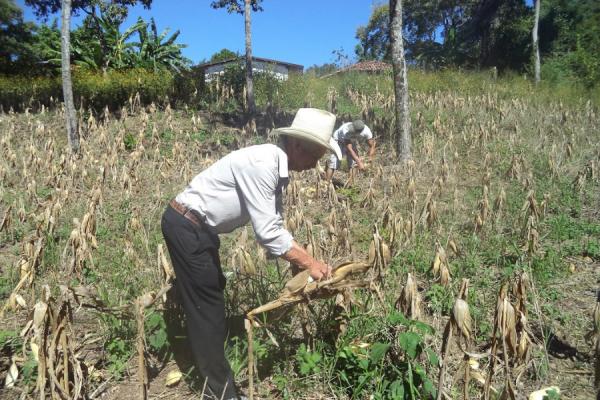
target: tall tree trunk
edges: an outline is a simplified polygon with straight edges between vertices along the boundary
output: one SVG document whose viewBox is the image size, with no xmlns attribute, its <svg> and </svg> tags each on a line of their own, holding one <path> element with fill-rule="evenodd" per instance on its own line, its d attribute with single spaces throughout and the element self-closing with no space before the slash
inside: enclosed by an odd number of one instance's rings
<svg viewBox="0 0 600 400">
<path fill-rule="evenodd" d="M 390 33 L 392 60 L 394 79 L 395 107 L 395 117 L 396 121 L 395 128 L 396 148 L 399 161 L 404 162 L 411 159 L 411 139 L 408 88 L 407 71 L 403 41 L 402 26 L 402 0 L 390 0 L 389 13 L 390 11 Z"/>
<path fill-rule="evenodd" d="M 79 134 L 77 116 L 74 104 L 72 85 L 70 62 L 70 28 L 71 6 L 71 0 L 62 0 L 62 16 L 61 39 L 61 65 L 63 92 L 68 143 L 70 148 L 73 153 L 79 153 Z"/>
<path fill-rule="evenodd" d="M 255 112 L 255 106 L 253 90 L 252 57 L 251 32 L 251 0 L 245 0 L 245 10 L 244 14 L 245 18 L 245 36 L 246 58 L 246 82 L 247 110 L 251 120 L 253 120 Z"/>
<path fill-rule="evenodd" d="M 535 11 L 534 26 L 532 31 L 533 47 L 534 52 L 535 74 L 535 81 L 536 85 L 540 82 L 540 56 L 539 49 L 538 30 L 539 22 L 540 4 L 541 0 L 535 0 Z"/>
</svg>

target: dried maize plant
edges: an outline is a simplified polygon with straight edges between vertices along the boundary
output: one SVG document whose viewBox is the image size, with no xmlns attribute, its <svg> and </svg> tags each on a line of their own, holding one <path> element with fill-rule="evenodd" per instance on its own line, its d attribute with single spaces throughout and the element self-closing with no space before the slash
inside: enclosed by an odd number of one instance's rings
<svg viewBox="0 0 600 400">
<path fill-rule="evenodd" d="M 450 248 L 455 256 L 460 256 L 461 252 L 458 246 L 454 240 L 449 238 L 447 247 Z"/>
<path fill-rule="evenodd" d="M 580 170 L 577 174 L 572 183 L 573 187 L 573 189 L 579 193 L 580 194 L 584 192 L 587 174 L 585 170 Z"/>
<path fill-rule="evenodd" d="M 66 272 L 70 274 L 74 272 L 80 273 L 83 269 L 84 263 L 86 259 L 92 261 L 87 239 L 87 235 L 84 230 L 85 228 L 79 220 L 78 218 L 74 218 L 73 221 L 74 227 L 71 232 L 68 240 L 62 255 L 63 260 L 67 259 L 67 254 L 70 254 L 70 258 L 67 264 L 68 267 Z"/>
<path fill-rule="evenodd" d="M 401 237 L 403 233 L 404 222 L 401 216 L 396 215 L 395 211 L 391 207 L 389 204 L 387 204 L 382 214 L 382 228 L 389 233 L 389 244 L 391 252 L 395 251 L 397 248 L 397 244 L 401 241 Z"/>
<path fill-rule="evenodd" d="M 573 153 L 573 145 L 571 141 L 567 141 L 564 145 L 565 160 L 566 159 L 568 159 L 572 157 Z"/>
<path fill-rule="evenodd" d="M 146 362 L 146 344 L 144 324 L 145 320 L 145 312 L 146 304 L 150 305 L 152 302 L 152 294 L 144 294 L 135 300 L 134 304 L 137 329 L 136 342 L 139 387 L 140 393 L 140 399 L 145 400 L 148 398 L 148 393 L 149 383 Z"/>
<path fill-rule="evenodd" d="M 349 320 L 348 316 L 350 315 L 351 309 L 352 304 L 355 302 L 352 289 L 342 289 L 340 293 L 335 296 L 335 302 L 334 319 L 337 323 L 337 338 L 338 340 L 343 337 L 347 330 Z"/>
<path fill-rule="evenodd" d="M 589 160 L 586 166 L 586 170 L 589 178 L 592 182 L 597 182 L 600 178 L 598 171 L 598 166 L 596 160 Z"/>
<path fill-rule="evenodd" d="M 359 203 L 362 208 L 368 208 L 370 209 L 374 207 L 375 201 L 376 196 L 373 187 L 373 180 L 371 180 L 369 187 L 365 196 Z"/>
<path fill-rule="evenodd" d="M 526 306 L 527 298 L 527 292 L 530 285 L 528 274 L 523 271 L 514 282 L 513 287 L 513 291 L 516 301 L 515 305 L 516 319 L 516 328 L 518 339 L 517 351 L 514 359 L 515 365 L 521 365 L 523 370 L 524 370 L 529 360 L 530 354 L 530 350 L 533 336 L 529 327 L 527 317 L 527 310 Z"/>
<path fill-rule="evenodd" d="M 373 266 L 382 284 L 384 283 L 384 272 L 391 259 L 391 255 L 389 247 L 385 242 L 379 233 L 377 225 L 375 225 L 373 232 L 373 238 L 370 244 L 368 252 L 368 263 Z"/>
<path fill-rule="evenodd" d="M 495 373 L 496 356 L 500 347 L 502 355 L 505 379 L 503 393 L 501 398 L 509 398 L 514 400 L 516 398 L 513 385 L 509 359 L 510 356 L 516 356 L 517 352 L 518 344 L 515 309 L 509 301 L 508 282 L 504 282 L 499 292 L 494 319 L 492 336 L 491 341 L 491 355 L 488 374 L 484 390 L 484 396 L 486 400 L 490 398 L 491 380 Z"/>
<path fill-rule="evenodd" d="M 468 390 L 471 373 L 471 367 L 472 363 L 469 354 L 472 336 L 472 322 L 467 301 L 469 279 L 462 279 L 461 286 L 458 295 L 453 306 L 452 313 L 445 327 L 442 340 L 441 359 L 441 366 L 439 375 L 437 400 L 442 400 L 444 393 L 444 383 L 447 364 L 447 358 L 451 342 L 454 334 L 457 345 L 465 353 L 465 361 L 462 366 L 464 383 L 464 399 L 468 398 Z M 477 372 L 476 380 L 481 381 L 481 374 Z M 463 343 L 461 346 L 461 338 Z"/>
<path fill-rule="evenodd" d="M 355 167 L 351 167 L 349 164 L 349 168 L 347 176 L 348 176 L 346 182 L 344 183 L 344 187 L 347 188 L 353 186 L 356 180 L 356 176 L 358 173 L 358 169 Z"/>
<path fill-rule="evenodd" d="M 2 218 L 0 221 L 0 233 L 4 230 L 8 230 L 10 228 L 12 221 L 12 205 L 9 205 L 5 210 Z"/>
<path fill-rule="evenodd" d="M 159 273 L 161 277 L 161 280 L 165 286 L 170 285 L 174 282 L 175 277 L 175 273 L 173 268 L 171 264 L 167 258 L 164 249 L 163 244 L 158 244 L 157 249 L 157 264 L 159 267 Z M 163 297 L 163 302 L 167 302 L 166 293 Z"/>
<path fill-rule="evenodd" d="M 146 230 L 142 221 L 142 218 L 138 209 L 134 208 L 131 212 L 130 217 L 126 224 L 126 232 L 130 235 L 129 237 L 133 240 L 136 234 L 140 236 L 147 250 L 148 250 L 149 243 L 148 234 Z"/>
<path fill-rule="evenodd" d="M 445 151 L 443 152 L 441 163 L 440 172 L 441 182 L 444 183 L 444 184 L 448 182 L 450 173 L 450 169 L 448 164 L 446 155 Z"/>
<path fill-rule="evenodd" d="M 425 203 L 421 211 L 417 224 L 421 224 L 426 225 L 430 230 L 437 221 L 438 217 L 437 212 L 437 207 L 432 195 L 433 194 L 430 189 L 427 194 L 425 199 Z"/>
<path fill-rule="evenodd" d="M 293 208 L 299 205 L 299 193 L 298 182 L 294 179 L 288 184 L 285 192 L 285 196 L 286 204 L 287 208 Z"/>
<path fill-rule="evenodd" d="M 402 312 L 407 317 L 411 319 L 419 320 L 422 312 L 422 301 L 418 289 L 417 284 L 411 273 L 408 273 L 405 285 L 401 287 L 400 294 L 395 304 L 396 309 Z"/>
<path fill-rule="evenodd" d="M 434 136 L 430 134 L 425 134 L 423 138 L 423 153 L 425 157 L 425 162 L 428 163 L 430 162 L 433 155 L 434 149 Z"/>
<path fill-rule="evenodd" d="M 327 101 L 328 109 L 330 112 L 335 114 L 337 111 L 337 100 L 338 94 L 336 88 L 332 86 L 328 88 L 327 95 Z"/>
<path fill-rule="evenodd" d="M 522 169 L 523 166 L 521 157 L 516 155 L 513 155 L 510 166 L 506 173 L 506 177 L 512 179 L 516 180 L 520 180 L 521 179 Z"/>
<path fill-rule="evenodd" d="M 36 222 L 36 236 L 40 237 L 45 236 L 52 236 L 62 208 L 61 201 L 60 197 L 56 197 L 53 201 L 49 203 L 47 207 L 42 211 L 42 213 L 35 218 Z"/>
<path fill-rule="evenodd" d="M 329 205 L 331 206 L 335 205 L 338 201 L 338 196 L 334 186 L 332 182 L 330 182 L 328 186 L 327 193 L 327 200 Z"/>
<path fill-rule="evenodd" d="M 435 256 L 431 266 L 431 272 L 433 277 L 438 281 L 440 285 L 446 287 L 449 285 L 451 278 L 448 262 L 447 255 L 445 249 L 437 242 L 437 248 Z"/>
<path fill-rule="evenodd" d="M 478 207 L 478 211 L 475 218 L 474 229 L 474 233 L 480 233 L 488 219 L 489 214 L 490 210 L 489 195 L 489 190 L 487 185 L 483 185 L 482 194 L 482 198 L 479 202 Z"/>
<path fill-rule="evenodd" d="M 256 308 L 247 313 L 245 323 L 248 339 L 248 365 L 249 395 L 250 399 L 254 399 L 254 377 L 253 332 L 253 328 L 261 326 L 255 318 L 259 315 L 277 309 L 294 305 L 316 299 L 333 297 L 347 289 L 360 288 L 373 288 L 373 283 L 365 277 L 372 265 L 362 262 L 347 262 L 334 267 L 330 279 L 315 281 L 311 278 L 308 270 L 303 270 L 288 281 L 277 299 Z"/>
<path fill-rule="evenodd" d="M 73 319 L 70 293 L 65 287 L 61 287 L 61 293 L 58 299 L 52 299 L 49 289 L 46 285 L 43 291 L 43 299 L 37 302 L 34 307 L 32 319 L 28 322 L 22 332 L 24 339 L 24 347 L 28 342 L 36 362 L 38 372 L 36 388 L 41 400 L 46 398 L 46 390 L 49 390 L 50 397 L 54 399 L 80 399 L 87 398 L 86 375 L 78 358 L 77 347 L 71 326 Z"/>
<path fill-rule="evenodd" d="M 256 265 L 249 252 L 245 248 L 244 246 L 238 246 L 231 256 L 230 261 L 230 265 L 243 275 L 255 275 L 257 272 Z"/>
<path fill-rule="evenodd" d="M 485 148 L 489 140 L 489 134 L 488 129 L 484 128 L 483 124 L 480 123 L 479 125 L 478 142 L 479 146 L 483 148 Z"/>
<path fill-rule="evenodd" d="M 524 229 L 524 238 L 525 242 L 523 246 L 522 245 L 522 250 L 527 252 L 530 256 L 538 252 L 539 248 L 539 233 L 536 228 L 536 222 L 533 216 L 530 216 L 528 219 Z"/>
<path fill-rule="evenodd" d="M 337 236 L 337 241 L 335 245 L 335 252 L 343 254 L 352 254 L 353 247 L 351 242 L 349 221 L 345 221 L 340 224 L 339 234 Z"/>
<path fill-rule="evenodd" d="M 534 182 L 533 172 L 529 170 L 522 180 L 522 185 L 525 189 L 530 190 L 534 187 Z"/>
<path fill-rule="evenodd" d="M 6 303 L 0 311 L 0 318 L 3 318 L 5 310 L 15 310 L 20 307 L 26 309 L 27 305 L 24 298 L 20 295 L 19 291 L 25 287 L 29 287 L 33 284 L 33 279 L 41 261 L 42 253 L 45 243 L 45 237 L 33 237 L 23 243 L 23 249 L 21 257 L 17 263 L 17 267 L 20 275 L 19 281 L 11 293 Z"/>
<path fill-rule="evenodd" d="M 333 208 L 328 217 L 326 221 L 327 233 L 330 241 L 334 242 L 337 240 L 336 238 L 338 230 L 337 214 L 335 208 Z"/>
<path fill-rule="evenodd" d="M 501 216 L 505 206 L 506 202 L 506 193 L 503 187 L 501 189 L 496 198 L 494 202 L 494 206 L 495 222 L 496 224 L 498 222 Z"/>
<path fill-rule="evenodd" d="M 287 216 L 284 222 L 286 229 L 294 236 L 299 227 L 302 220 L 303 220 L 303 216 L 302 212 L 299 208 L 295 208 L 295 210 L 291 215 Z"/>
<path fill-rule="evenodd" d="M 315 239 L 312 223 L 306 219 L 304 222 L 306 233 L 307 242 L 305 246 L 306 251 L 314 258 L 318 259 L 322 259 L 321 249 L 318 242 Z"/>
<path fill-rule="evenodd" d="M 521 210 L 526 218 L 533 217 L 535 223 L 538 221 L 540 216 L 540 212 L 537 201 L 535 197 L 535 190 L 530 190 L 525 201 L 522 206 Z"/>
<path fill-rule="evenodd" d="M 553 145 L 551 150 L 548 156 L 548 169 L 549 169 L 551 173 L 551 177 L 555 178 L 559 176 L 559 170 L 558 163 L 556 159 L 556 155 L 554 149 L 555 149 L 555 145 Z"/>
<path fill-rule="evenodd" d="M 545 193 L 543 196 L 543 200 L 541 201 L 539 209 L 540 215 L 543 218 L 545 218 L 547 213 L 548 207 L 551 197 L 549 193 Z"/>
</svg>

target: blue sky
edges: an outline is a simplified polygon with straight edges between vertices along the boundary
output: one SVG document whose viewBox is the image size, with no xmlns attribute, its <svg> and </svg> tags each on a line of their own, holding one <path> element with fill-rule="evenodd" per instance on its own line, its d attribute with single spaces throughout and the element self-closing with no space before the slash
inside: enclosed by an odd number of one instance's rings
<svg viewBox="0 0 600 400">
<path fill-rule="evenodd" d="M 302 65 L 306 68 L 315 64 L 319 65 L 334 61 L 333 50 L 343 49 L 344 53 L 353 57 L 356 40 L 355 35 L 357 27 L 367 23 L 373 7 L 373 0 L 264 0 L 262 4 L 265 11 L 252 13 L 252 31 L 253 55 Z M 148 21 L 154 16 L 159 32 L 169 27 L 171 33 L 178 29 L 182 31 L 177 42 L 188 45 L 182 52 L 195 63 L 204 59 L 208 59 L 215 53 L 224 48 L 243 53 L 245 44 L 243 15 L 229 14 L 224 9 L 215 10 L 210 7 L 210 0 L 154 0 L 150 11 L 138 6 L 130 8 L 129 16 L 122 28 L 129 27 L 139 16 Z M 36 20 L 31 9 L 24 5 L 24 0 L 16 0 L 17 4 L 24 10 L 25 19 L 29 21 Z M 78 24 L 82 17 L 73 19 L 73 26 Z"/>
</svg>

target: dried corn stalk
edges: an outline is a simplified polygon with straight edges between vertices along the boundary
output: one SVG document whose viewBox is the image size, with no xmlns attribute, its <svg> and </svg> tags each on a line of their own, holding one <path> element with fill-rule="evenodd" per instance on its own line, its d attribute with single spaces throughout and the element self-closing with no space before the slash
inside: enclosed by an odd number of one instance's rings
<svg viewBox="0 0 600 400">
<path fill-rule="evenodd" d="M 397 300 L 395 305 L 396 309 L 402 312 L 406 316 L 411 319 L 419 320 L 421 315 L 421 297 L 418 291 L 417 285 L 411 273 L 408 273 L 406 283 L 401 289 L 400 295 Z"/>
<path fill-rule="evenodd" d="M 514 399 L 514 390 L 511 375 L 509 356 L 515 356 L 517 353 L 518 342 L 517 342 L 516 319 L 515 310 L 508 298 L 508 282 L 505 282 L 502 286 L 498 295 L 491 341 L 491 356 L 488 374 L 484 391 L 484 396 L 486 400 L 490 398 L 491 379 L 495 372 L 496 355 L 500 344 L 502 350 L 505 381 L 504 395 Z"/>
<path fill-rule="evenodd" d="M 469 279 L 463 279 L 459 293 L 453 307 L 452 313 L 445 327 L 442 342 L 442 352 L 441 366 L 439 375 L 437 400 L 441 400 L 443 396 L 445 375 L 447 364 L 447 358 L 452 337 L 456 335 L 456 341 L 459 347 L 466 355 L 470 350 L 470 345 L 472 333 L 471 329 L 471 318 L 467 301 Z M 468 388 L 471 368 L 468 363 L 470 359 L 467 355 L 466 360 L 467 365 L 463 366 L 464 372 L 464 390 L 465 398 L 468 398 Z M 461 345 L 461 338 L 464 343 L 464 349 Z"/>
<path fill-rule="evenodd" d="M 253 399 L 254 393 L 254 376 L 253 337 L 253 327 L 260 327 L 255 317 L 259 314 L 265 313 L 285 306 L 289 306 L 316 298 L 326 298 L 335 296 L 347 289 L 361 287 L 371 288 L 373 283 L 362 276 L 373 266 L 371 264 L 359 262 L 347 262 L 339 265 L 333 270 L 330 278 L 322 281 L 315 281 L 310 278 L 309 270 L 304 270 L 296 275 L 286 283 L 281 293 L 279 298 L 256 308 L 247 313 L 245 322 L 245 326 L 248 337 L 248 365 L 249 393 L 250 399 Z"/>
<path fill-rule="evenodd" d="M 77 347 L 74 342 L 75 337 L 71 329 L 72 317 L 72 310 L 69 292 L 61 288 L 61 296 L 56 300 L 50 297 L 49 290 L 46 286 L 44 292 L 43 299 L 35 305 L 32 318 L 21 333 L 24 338 L 24 344 L 29 342 L 38 366 L 37 390 L 41 399 L 45 398 L 46 389 L 49 389 L 51 398 L 74 399 L 85 398 L 87 390 L 85 376 L 76 352 Z"/>
<path fill-rule="evenodd" d="M 368 263 L 372 265 L 376 270 L 379 277 L 383 284 L 383 278 L 384 272 L 391 259 L 391 254 L 388 246 L 380 235 L 377 226 L 374 226 L 373 239 L 370 244 L 369 248 Z"/>
</svg>

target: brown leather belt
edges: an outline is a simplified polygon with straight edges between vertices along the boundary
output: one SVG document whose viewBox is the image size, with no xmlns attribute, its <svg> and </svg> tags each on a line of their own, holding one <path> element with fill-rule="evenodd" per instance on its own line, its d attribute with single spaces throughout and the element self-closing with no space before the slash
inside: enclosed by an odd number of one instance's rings
<svg viewBox="0 0 600 400">
<path fill-rule="evenodd" d="M 195 213 L 189 208 L 179 203 L 174 199 L 172 199 L 169 204 L 176 211 L 196 225 L 203 227 L 204 225 L 203 221 L 201 221 Z"/>
</svg>

